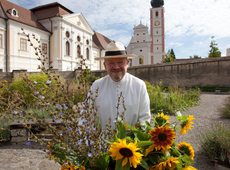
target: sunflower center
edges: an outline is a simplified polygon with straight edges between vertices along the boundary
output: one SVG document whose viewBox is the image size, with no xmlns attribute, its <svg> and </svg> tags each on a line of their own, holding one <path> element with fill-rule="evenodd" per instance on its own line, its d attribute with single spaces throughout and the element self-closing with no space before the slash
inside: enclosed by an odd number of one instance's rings
<svg viewBox="0 0 230 170">
<path fill-rule="evenodd" d="M 168 134 L 163 133 L 159 133 L 158 136 L 159 141 L 166 141 L 168 136 L 166 135 Z"/>
<path fill-rule="evenodd" d="M 123 155 L 125 157 L 129 157 L 133 156 L 133 153 L 130 149 L 126 148 L 121 148 L 119 151 L 121 155 Z"/>
</svg>

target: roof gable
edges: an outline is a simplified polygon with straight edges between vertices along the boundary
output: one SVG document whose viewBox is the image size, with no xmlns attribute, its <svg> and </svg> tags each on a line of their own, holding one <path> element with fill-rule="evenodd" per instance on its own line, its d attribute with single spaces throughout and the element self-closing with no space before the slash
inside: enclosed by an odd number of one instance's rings
<svg viewBox="0 0 230 170">
<path fill-rule="evenodd" d="M 72 23 L 72 24 L 77 26 L 92 33 L 93 35 L 93 31 L 91 27 L 85 18 L 82 14 L 83 13 L 74 13 L 76 14 L 71 14 L 63 15 L 63 18 L 64 20 L 69 22 Z"/>
</svg>

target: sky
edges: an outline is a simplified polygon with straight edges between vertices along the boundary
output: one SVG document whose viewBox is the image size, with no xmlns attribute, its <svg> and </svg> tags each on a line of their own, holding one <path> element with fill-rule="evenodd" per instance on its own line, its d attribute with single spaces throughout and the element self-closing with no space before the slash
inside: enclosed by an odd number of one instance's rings
<svg viewBox="0 0 230 170">
<path fill-rule="evenodd" d="M 165 50 L 166 54 L 169 49 L 173 49 L 174 52 L 177 59 L 183 59 L 188 58 L 191 56 L 197 55 L 203 58 L 207 58 L 210 49 L 211 37 L 214 36 L 214 40 L 221 53 L 222 57 L 226 56 L 226 49 L 230 47 L 230 0 L 164 0 L 165 20 Z M 75 13 L 82 13 L 85 18 L 88 22 L 92 29 L 115 41 L 123 43 L 127 47 L 134 32 L 133 28 L 141 23 L 148 26 L 150 29 L 150 9 L 151 7 L 150 0 L 19 0 L 7 0 L 25 8 L 29 9 L 50 3 L 57 2 L 69 9 Z"/>
</svg>

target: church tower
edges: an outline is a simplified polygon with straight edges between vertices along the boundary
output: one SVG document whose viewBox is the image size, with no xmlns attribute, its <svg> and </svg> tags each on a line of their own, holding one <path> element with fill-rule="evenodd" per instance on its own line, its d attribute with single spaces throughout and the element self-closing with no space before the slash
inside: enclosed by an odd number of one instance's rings
<svg viewBox="0 0 230 170">
<path fill-rule="evenodd" d="M 165 55 L 165 32 L 164 27 L 165 29 L 164 22 L 164 0 L 151 0 L 151 4 L 152 8 L 150 10 L 150 35 L 152 39 L 150 52 L 151 54 L 151 64 L 162 63 L 160 62 L 164 61 Z"/>
</svg>

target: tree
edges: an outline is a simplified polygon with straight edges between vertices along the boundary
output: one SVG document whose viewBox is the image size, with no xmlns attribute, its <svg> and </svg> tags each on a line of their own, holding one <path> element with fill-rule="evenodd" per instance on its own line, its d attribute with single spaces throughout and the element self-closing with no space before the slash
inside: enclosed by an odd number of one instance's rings
<svg viewBox="0 0 230 170">
<path fill-rule="evenodd" d="M 221 57 L 221 53 L 218 48 L 217 45 L 219 45 L 215 42 L 214 37 L 214 36 L 211 37 L 212 41 L 211 39 L 210 48 L 212 49 L 210 49 L 208 54 L 208 58 Z"/>
<path fill-rule="evenodd" d="M 175 60 L 176 58 L 176 57 L 173 49 L 172 48 L 170 53 Z"/>
<path fill-rule="evenodd" d="M 165 56 L 165 60 L 164 63 L 170 62 L 174 62 L 175 61 L 175 57 L 174 53 L 172 49 L 170 51 L 170 48 Z M 173 53 L 174 54 L 171 53 L 172 51 Z"/>
<path fill-rule="evenodd" d="M 201 58 L 201 56 L 195 55 L 189 57 L 192 58 L 197 58 L 197 59 Z"/>
</svg>

